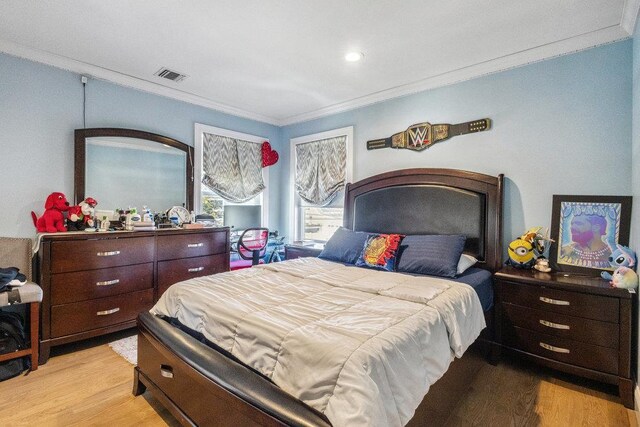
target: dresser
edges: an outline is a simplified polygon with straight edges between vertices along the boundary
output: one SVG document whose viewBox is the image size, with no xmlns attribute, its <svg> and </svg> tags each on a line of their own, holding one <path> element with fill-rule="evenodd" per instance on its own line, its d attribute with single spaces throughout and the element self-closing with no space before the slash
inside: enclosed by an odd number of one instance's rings
<svg viewBox="0 0 640 427">
<path fill-rule="evenodd" d="M 41 364 L 49 358 L 50 347 L 133 327 L 138 313 L 149 309 L 164 291 L 173 284 L 190 278 L 213 274 L 229 270 L 229 228 L 224 228 L 210 229 L 180 230 L 160 230 L 153 232 L 78 233 L 43 236 L 37 256 L 37 275 L 44 294 L 42 303 L 40 357 Z"/>
<path fill-rule="evenodd" d="M 636 295 L 622 289 L 610 288 L 608 282 L 598 277 L 591 277 L 559 272 L 543 273 L 533 270 L 523 270 L 507 267 L 495 274 L 497 291 L 496 312 L 496 340 L 500 349 L 551 368 L 603 382 L 618 385 L 621 402 L 628 408 L 633 409 L 634 370 L 635 349 L 633 329 L 636 322 Z"/>
</svg>

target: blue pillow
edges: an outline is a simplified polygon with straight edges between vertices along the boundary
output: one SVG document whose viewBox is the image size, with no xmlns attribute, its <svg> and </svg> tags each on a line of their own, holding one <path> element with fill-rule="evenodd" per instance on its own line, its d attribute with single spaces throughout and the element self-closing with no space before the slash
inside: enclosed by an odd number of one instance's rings
<svg viewBox="0 0 640 427">
<path fill-rule="evenodd" d="M 357 232 L 341 227 L 339 227 L 327 242 L 324 247 L 323 251 L 317 257 L 327 260 L 339 262 L 347 264 L 355 264 L 361 253 L 369 234 L 364 232 Z"/>
<path fill-rule="evenodd" d="M 355 264 L 355 266 L 372 268 L 389 271 L 394 271 L 397 258 L 398 249 L 403 236 L 398 234 L 371 234 L 367 239 L 359 257 Z"/>
<path fill-rule="evenodd" d="M 439 276 L 448 277 L 456 277 L 457 271 L 457 266 L 464 248 L 466 237 L 461 235 L 408 235 L 402 241 L 397 268 L 398 272 Z"/>
</svg>

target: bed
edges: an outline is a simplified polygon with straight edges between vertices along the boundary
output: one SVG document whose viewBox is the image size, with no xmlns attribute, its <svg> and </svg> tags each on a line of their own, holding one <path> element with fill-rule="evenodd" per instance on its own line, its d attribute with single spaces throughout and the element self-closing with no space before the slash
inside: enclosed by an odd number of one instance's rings
<svg viewBox="0 0 640 427">
<path fill-rule="evenodd" d="M 495 177 L 467 171 L 440 169 L 407 169 L 374 176 L 346 186 L 344 227 L 352 230 L 379 233 L 397 233 L 407 235 L 442 235 L 461 234 L 466 236 L 464 252 L 478 259 L 476 266 L 456 280 L 479 285 L 475 291 L 482 303 L 483 314 L 487 327 L 467 350 L 465 344 L 460 352 L 463 356 L 453 361 L 444 375 L 435 382 L 419 405 L 408 425 L 435 425 L 444 422 L 461 395 L 483 363 L 492 339 L 492 288 L 487 280 L 475 281 L 473 277 L 495 272 L 501 263 L 502 201 L 502 175 Z M 148 389 L 185 425 L 283 425 L 328 426 L 332 424 L 325 414 L 289 394 L 269 380 L 259 368 L 248 366 L 205 334 L 174 319 L 143 313 L 139 316 L 138 366 L 134 370 L 134 396 Z M 293 267 L 285 262 L 278 268 L 294 276 L 296 269 L 305 268 L 303 260 Z M 308 262 L 309 268 L 327 268 L 316 260 Z M 345 269 L 346 274 L 353 274 L 354 270 Z M 422 280 L 418 277 L 406 280 Z"/>
</svg>

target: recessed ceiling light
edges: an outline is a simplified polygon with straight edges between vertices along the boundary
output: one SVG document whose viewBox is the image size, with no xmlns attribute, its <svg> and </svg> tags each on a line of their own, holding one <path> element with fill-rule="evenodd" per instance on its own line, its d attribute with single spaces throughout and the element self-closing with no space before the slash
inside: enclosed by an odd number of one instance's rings
<svg viewBox="0 0 640 427">
<path fill-rule="evenodd" d="M 363 59 L 364 55 L 362 52 L 358 52 L 352 51 L 354 52 L 350 52 L 345 55 L 345 60 L 349 62 L 355 62 L 359 61 Z"/>
</svg>

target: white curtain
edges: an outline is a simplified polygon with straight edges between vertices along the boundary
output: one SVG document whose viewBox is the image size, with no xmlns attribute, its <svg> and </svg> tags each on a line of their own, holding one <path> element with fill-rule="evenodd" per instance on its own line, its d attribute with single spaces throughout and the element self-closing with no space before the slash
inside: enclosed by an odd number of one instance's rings
<svg viewBox="0 0 640 427">
<path fill-rule="evenodd" d="M 346 181 L 346 136 L 340 136 L 296 145 L 296 158 L 295 187 L 298 194 L 303 200 L 314 205 L 323 206 L 329 204 L 339 191 L 343 189 Z"/>
<path fill-rule="evenodd" d="M 226 200 L 236 203 L 241 203 L 251 199 L 264 190 L 265 186 L 262 175 L 262 155 L 261 144 L 222 136 L 203 133 L 203 176 L 202 183 Z"/>
</svg>

